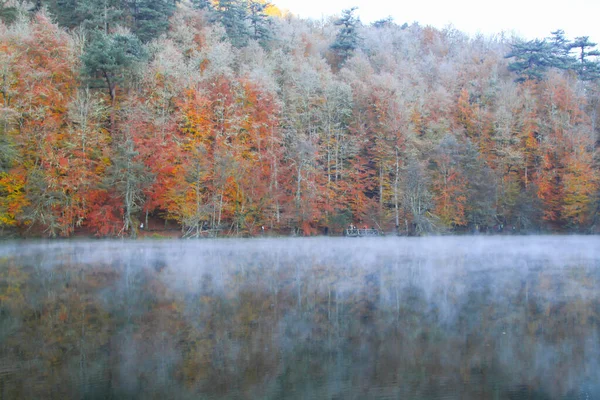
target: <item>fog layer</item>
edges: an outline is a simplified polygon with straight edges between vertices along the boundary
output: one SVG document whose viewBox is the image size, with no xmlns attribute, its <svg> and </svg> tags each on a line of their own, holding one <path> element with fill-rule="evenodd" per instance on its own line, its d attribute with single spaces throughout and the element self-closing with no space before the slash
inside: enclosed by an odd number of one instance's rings
<svg viewBox="0 0 600 400">
<path fill-rule="evenodd" d="M 6 242 L 0 246 L 0 398 L 267 398 L 412 398 L 416 399 L 549 398 L 595 398 L 600 396 L 599 300 L 600 254 L 597 237 L 544 237 L 376 238 L 340 238 L 173 241 L 130 241 Z"/>
</svg>

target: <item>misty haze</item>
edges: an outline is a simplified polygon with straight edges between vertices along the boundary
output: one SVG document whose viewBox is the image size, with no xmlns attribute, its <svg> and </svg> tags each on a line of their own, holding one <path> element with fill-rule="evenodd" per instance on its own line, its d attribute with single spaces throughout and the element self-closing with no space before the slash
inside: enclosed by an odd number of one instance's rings
<svg viewBox="0 0 600 400">
<path fill-rule="evenodd" d="M 128 241 L 4 242 L 0 247 L 0 399 L 462 399 L 592 399 L 600 397 L 599 301 L 600 251 L 597 238 L 577 236 L 532 237 L 348 238 L 265 239 L 182 241 Z"/>
<path fill-rule="evenodd" d="M 297 1 L 257 0 L 0 0 L 0 399 L 130 399 L 337 399 L 493 400 L 600 399 L 600 246 L 600 186 L 600 61 L 598 7 L 588 0 L 555 6 L 538 1 L 495 4 L 494 10 L 458 2 L 380 4 L 373 0 Z M 483 34 L 461 31 L 465 19 L 484 27 Z M 421 21 L 411 11 L 425 9 Z"/>
</svg>

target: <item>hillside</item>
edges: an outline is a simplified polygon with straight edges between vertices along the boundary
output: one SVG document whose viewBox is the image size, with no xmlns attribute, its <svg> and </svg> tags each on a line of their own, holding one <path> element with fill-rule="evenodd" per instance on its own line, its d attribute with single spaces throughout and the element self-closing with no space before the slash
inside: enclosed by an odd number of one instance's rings
<svg viewBox="0 0 600 400">
<path fill-rule="evenodd" d="M 568 38 L 561 30 L 546 38 L 527 42 L 511 37 L 471 37 L 452 29 L 443 30 L 385 20 L 364 26 L 350 9 L 325 21 L 300 20 L 260 1 L 235 0 L 180 2 L 171 0 L 37 1 L 34 6 L 0 1 L 0 143 L 0 229 L 4 235 L 71 236 L 79 232 L 100 236 L 137 236 L 142 224 L 166 225 L 185 236 L 281 234 L 339 234 L 351 223 L 406 235 L 451 232 L 597 232 L 600 228 L 599 146 L 600 140 L 600 54 L 586 38 Z"/>
</svg>

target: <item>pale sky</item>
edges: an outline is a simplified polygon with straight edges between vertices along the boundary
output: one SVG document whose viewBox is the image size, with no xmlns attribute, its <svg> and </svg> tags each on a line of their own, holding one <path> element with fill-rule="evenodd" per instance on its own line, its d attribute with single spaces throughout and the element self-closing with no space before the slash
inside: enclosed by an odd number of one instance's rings
<svg viewBox="0 0 600 400">
<path fill-rule="evenodd" d="M 494 34 L 503 31 L 516 34 L 527 39 L 549 37 L 552 30 L 563 29 L 569 39 L 579 36 L 588 36 L 596 43 L 600 42 L 600 0 L 508 0 L 496 1 L 468 0 L 411 0 L 407 1 L 381 0 L 270 0 L 277 6 L 299 16 L 317 19 L 341 13 L 341 10 L 357 6 L 359 15 L 363 23 L 369 23 L 391 15 L 398 24 L 417 22 L 422 26 L 431 25 L 438 28 L 443 28 L 451 24 L 457 29 L 469 34 Z"/>
</svg>

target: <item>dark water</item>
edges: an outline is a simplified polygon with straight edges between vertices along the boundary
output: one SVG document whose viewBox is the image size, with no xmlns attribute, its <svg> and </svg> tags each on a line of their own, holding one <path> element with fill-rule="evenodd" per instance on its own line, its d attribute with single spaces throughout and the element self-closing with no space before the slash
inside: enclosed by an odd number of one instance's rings
<svg viewBox="0 0 600 400">
<path fill-rule="evenodd" d="M 298 239 L 201 241 L 75 242 L 12 242 L 0 244 L 0 399 L 596 399 L 600 399 L 600 240 L 596 237 L 542 237 L 464 238 L 416 239 Z"/>
</svg>

